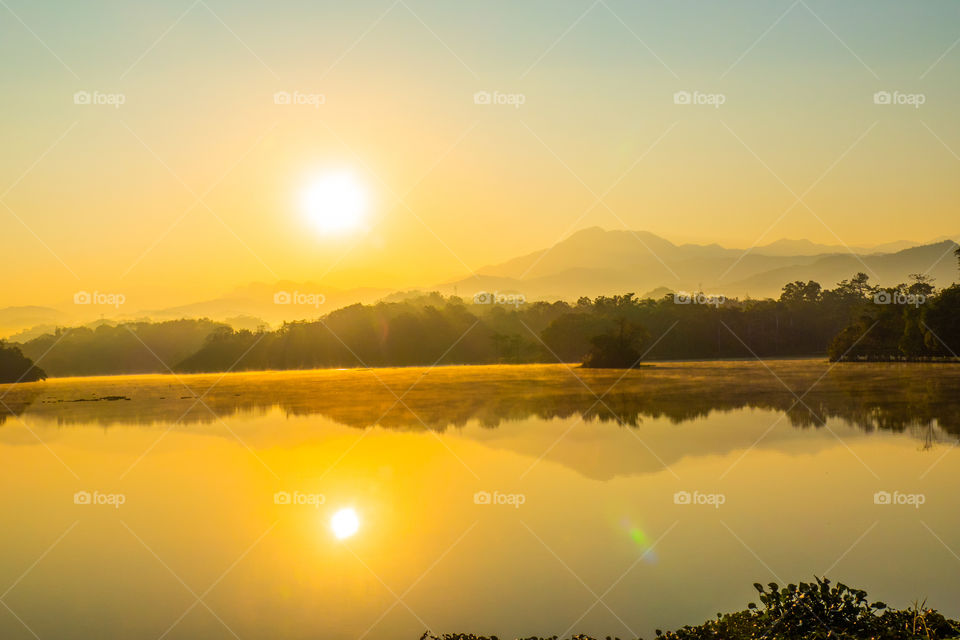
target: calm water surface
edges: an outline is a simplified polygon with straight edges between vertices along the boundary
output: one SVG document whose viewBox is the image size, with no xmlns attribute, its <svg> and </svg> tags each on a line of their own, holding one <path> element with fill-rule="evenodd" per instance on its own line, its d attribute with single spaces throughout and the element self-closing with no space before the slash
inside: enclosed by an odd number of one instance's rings
<svg viewBox="0 0 960 640">
<path fill-rule="evenodd" d="M 65 379 L 0 388 L 0 509 L 0 638 L 417 638 L 425 629 L 517 636 L 579 633 L 653 637 L 653 630 L 697 623 L 754 600 L 753 582 L 794 582 L 826 574 L 900 607 L 920 598 L 956 618 L 960 613 L 960 520 L 957 515 L 960 366 L 830 365 L 818 361 L 659 364 L 628 373 L 572 370 L 562 366 L 468 367 Z M 330 527 L 334 513 L 353 508 L 360 528 L 341 540 Z"/>
</svg>

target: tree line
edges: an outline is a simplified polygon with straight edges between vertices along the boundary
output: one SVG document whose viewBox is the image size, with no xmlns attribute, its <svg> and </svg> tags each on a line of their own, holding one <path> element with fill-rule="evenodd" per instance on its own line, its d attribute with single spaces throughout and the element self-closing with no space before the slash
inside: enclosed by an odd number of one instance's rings
<svg viewBox="0 0 960 640">
<path fill-rule="evenodd" d="M 787 283 L 779 300 L 714 300 L 707 297 L 669 295 L 657 300 L 639 299 L 632 294 L 579 299 L 576 303 L 542 302 L 513 306 L 468 304 L 456 297 L 444 298 L 436 294 L 401 302 L 349 306 L 317 320 L 288 323 L 275 331 L 237 331 L 223 327 L 215 329 L 202 348 L 178 364 L 178 370 L 190 372 L 256 369 L 459 364 L 580 362 L 587 367 L 631 367 L 643 360 L 824 356 L 836 359 L 950 359 L 952 345 L 960 345 L 960 287 L 954 286 L 937 293 L 929 281 L 918 275 L 912 283 L 885 290 L 872 286 L 867 275 L 861 273 L 829 290 L 812 281 Z M 903 303 L 906 297 L 923 291 L 923 302 L 912 307 Z M 864 324 L 880 317 L 882 331 L 874 327 L 862 338 Z M 852 350 L 846 342 L 859 340 Z"/>
<path fill-rule="evenodd" d="M 60 329 L 19 345 L 6 345 L 0 352 L 0 380 L 13 381 L 29 369 L 33 376 L 97 375 L 129 373 L 180 372 L 465 364 L 579 362 L 587 367 L 628 368 L 644 360 L 827 356 L 832 360 L 956 360 L 960 346 L 960 284 L 937 290 L 928 277 L 917 274 L 907 283 L 890 288 L 874 287 L 866 274 L 859 273 L 827 290 L 815 281 L 786 283 L 778 300 L 741 300 L 695 294 L 670 294 L 658 299 L 641 299 L 632 294 L 579 299 L 576 303 L 548 302 L 497 304 L 495 295 L 478 304 L 433 293 L 400 301 L 350 305 L 316 319 L 286 323 L 274 331 L 238 329 L 208 319 L 104 324 L 95 328 Z M 42 358 L 43 371 L 32 365 Z"/>
<path fill-rule="evenodd" d="M 909 285 L 902 284 L 892 288 L 877 288 L 872 291 L 873 303 L 859 307 L 852 322 L 833 339 L 828 349 L 830 361 L 958 361 L 960 350 L 960 286 L 955 285 L 937 292 L 929 280 L 920 276 Z"/>
</svg>

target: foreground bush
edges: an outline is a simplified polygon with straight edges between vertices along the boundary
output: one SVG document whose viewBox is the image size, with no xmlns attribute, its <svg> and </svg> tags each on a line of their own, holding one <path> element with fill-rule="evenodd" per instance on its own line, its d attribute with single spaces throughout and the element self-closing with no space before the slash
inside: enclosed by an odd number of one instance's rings
<svg viewBox="0 0 960 640">
<path fill-rule="evenodd" d="M 804 640 L 938 640 L 960 637 L 960 622 L 948 619 L 922 604 L 903 610 L 890 609 L 882 602 L 869 602 L 865 591 L 850 588 L 840 583 L 832 587 L 829 580 L 817 578 L 815 583 L 791 584 L 782 589 L 773 582 L 768 589 L 756 583 L 762 608 L 751 602 L 746 610 L 730 614 L 718 614 L 717 619 L 694 627 L 688 626 L 673 632 L 656 632 L 658 638 L 669 640 L 754 640 L 767 639 Z M 438 637 L 425 632 L 420 640 L 499 640 L 495 637 L 485 637 L 463 634 L 446 634 Z M 588 636 L 577 635 L 570 640 L 594 640 Z M 549 639 L 532 638 L 526 640 L 558 640 L 555 635 Z"/>
</svg>

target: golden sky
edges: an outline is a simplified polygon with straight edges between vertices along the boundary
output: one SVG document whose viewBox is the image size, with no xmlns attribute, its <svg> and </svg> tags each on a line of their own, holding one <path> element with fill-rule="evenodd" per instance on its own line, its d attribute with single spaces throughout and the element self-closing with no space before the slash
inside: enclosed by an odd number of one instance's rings
<svg viewBox="0 0 960 640">
<path fill-rule="evenodd" d="M 34 3 L 12 0 L 0 12 L 0 133 L 0 248 L 9 274 L 0 285 L 0 306 L 62 303 L 78 290 L 123 291 L 157 307 L 215 297 L 249 281 L 320 281 L 330 287 L 424 287 L 551 244 L 583 227 L 645 230 L 679 241 L 715 242 L 743 248 L 785 237 L 858 245 L 956 235 L 960 133 L 957 119 L 960 5 L 953 2 L 728 2 L 533 1 L 523 2 L 362 1 L 350 3 L 150 2 Z M 367 201 L 364 229 L 326 234 L 309 223 L 302 204 L 303 191 L 330 174 L 352 175 Z M 275 92 L 288 92 L 291 104 L 276 103 Z"/>
</svg>

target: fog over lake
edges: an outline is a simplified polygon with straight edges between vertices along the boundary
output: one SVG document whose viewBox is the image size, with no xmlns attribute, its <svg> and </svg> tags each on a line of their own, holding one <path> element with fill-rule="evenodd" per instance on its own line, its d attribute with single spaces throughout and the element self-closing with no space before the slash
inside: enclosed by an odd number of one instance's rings
<svg viewBox="0 0 960 640">
<path fill-rule="evenodd" d="M 832 365 L 820 360 L 659 363 L 628 372 L 572 370 L 565 366 L 455 367 L 58 379 L 0 389 L 9 408 L 0 425 L 2 472 L 4 513 L 15 514 L 0 531 L 0 576 L 11 587 L 3 598 L 15 615 L 0 615 L 0 638 L 42 638 L 161 637 L 317 638 L 412 638 L 424 632 L 468 631 L 509 636 L 585 633 L 651 637 L 655 628 L 674 628 L 738 609 L 754 597 L 752 582 L 811 580 L 815 573 L 870 588 L 871 596 L 901 607 L 920 597 L 950 616 L 960 613 L 955 549 L 960 542 L 954 495 L 960 476 L 953 459 L 960 426 L 960 370 L 949 365 Z M 356 531 L 335 524 L 354 514 Z M 909 552 L 909 570 L 897 559 Z"/>
</svg>

